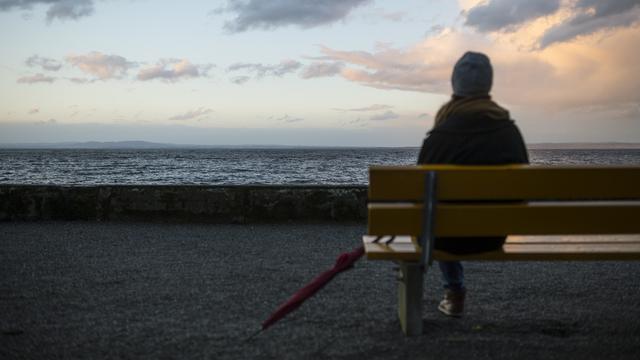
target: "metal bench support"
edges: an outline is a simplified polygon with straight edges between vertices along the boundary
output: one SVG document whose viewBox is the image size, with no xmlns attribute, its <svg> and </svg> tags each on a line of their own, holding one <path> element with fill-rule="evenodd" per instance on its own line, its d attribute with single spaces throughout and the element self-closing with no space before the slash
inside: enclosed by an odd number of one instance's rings
<svg viewBox="0 0 640 360">
<path fill-rule="evenodd" d="M 433 253 L 435 238 L 435 219 L 437 200 L 436 188 L 437 182 L 437 173 L 434 171 L 430 171 L 425 174 L 424 187 L 424 194 L 423 207 L 424 205 L 422 224 L 422 233 L 420 237 L 420 244 L 422 251 L 421 263 L 425 269 L 432 264 L 433 258 Z"/>
<path fill-rule="evenodd" d="M 424 271 L 420 263 L 416 262 L 400 262 L 399 275 L 399 285 L 398 292 L 399 298 L 398 313 L 403 333 L 408 336 L 422 335 L 422 305 L 423 283 Z"/>
<path fill-rule="evenodd" d="M 436 203 L 436 185 L 437 177 L 435 171 L 430 171 L 425 175 L 424 190 L 424 205 L 422 233 L 419 240 L 422 251 L 421 262 L 400 262 L 399 301 L 398 311 L 403 332 L 408 336 L 422 335 L 422 301 L 424 274 L 432 262 L 432 258 L 434 241 L 434 234 Z"/>
</svg>

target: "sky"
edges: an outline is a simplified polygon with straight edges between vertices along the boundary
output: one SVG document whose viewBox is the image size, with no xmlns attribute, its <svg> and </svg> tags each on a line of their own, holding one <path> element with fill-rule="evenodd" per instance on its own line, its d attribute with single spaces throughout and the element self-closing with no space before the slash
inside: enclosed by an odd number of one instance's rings
<svg viewBox="0 0 640 360">
<path fill-rule="evenodd" d="M 206 1 L 122 0 L 0 0 L 0 143 L 137 140 L 183 144 L 226 145 L 397 146 L 418 146 L 432 125 L 435 112 L 451 97 L 450 73 L 457 59 L 467 51 L 480 51 L 490 56 L 494 69 L 493 99 L 508 109 L 528 142 L 640 142 L 640 0 L 599 1 L 595 0 L 399 0 L 240 0 Z"/>
</svg>

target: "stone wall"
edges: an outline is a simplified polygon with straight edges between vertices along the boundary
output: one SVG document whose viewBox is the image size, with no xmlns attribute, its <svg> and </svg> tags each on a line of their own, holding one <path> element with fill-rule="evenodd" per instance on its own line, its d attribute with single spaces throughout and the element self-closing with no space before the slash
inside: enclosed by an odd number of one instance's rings
<svg viewBox="0 0 640 360">
<path fill-rule="evenodd" d="M 363 186 L 158 186 L 138 186 L 134 185 L 118 186 L 76 186 L 0 185 L 0 221 L 31 220 L 75 220 L 188 222 L 229 223 L 306 221 L 366 221 L 367 188 Z"/>
</svg>

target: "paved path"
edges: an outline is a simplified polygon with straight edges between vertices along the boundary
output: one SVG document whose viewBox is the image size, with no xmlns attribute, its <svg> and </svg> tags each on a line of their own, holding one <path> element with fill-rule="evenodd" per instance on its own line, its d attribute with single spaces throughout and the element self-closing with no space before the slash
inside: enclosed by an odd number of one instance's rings
<svg viewBox="0 0 640 360">
<path fill-rule="evenodd" d="M 404 359 L 411 358 L 466 359 L 525 358 L 566 359 L 636 359 L 640 350 L 640 262 L 530 263 L 468 263 L 468 315 L 462 320 L 446 319 L 434 310 L 440 295 L 435 270 L 428 274 L 424 316 L 427 335 L 406 339 L 400 332 L 396 315 L 394 275 L 391 264 L 360 261 L 356 268 L 342 275 L 292 315 L 248 343 L 242 342 L 277 305 L 321 270 L 330 266 L 338 254 L 358 246 L 364 226 L 339 224 L 231 226 L 54 222 L 46 223 L 0 223 L 0 358 L 158 358 L 273 359 L 331 358 Z"/>
</svg>

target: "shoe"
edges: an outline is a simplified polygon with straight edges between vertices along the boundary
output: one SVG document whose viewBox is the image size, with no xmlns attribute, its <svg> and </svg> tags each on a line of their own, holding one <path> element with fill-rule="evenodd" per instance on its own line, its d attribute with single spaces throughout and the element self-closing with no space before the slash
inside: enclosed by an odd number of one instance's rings
<svg viewBox="0 0 640 360">
<path fill-rule="evenodd" d="M 464 305 L 466 290 L 454 291 L 447 289 L 446 288 L 443 300 L 439 303 L 438 310 L 447 316 L 456 317 L 462 317 L 464 310 Z"/>
</svg>

